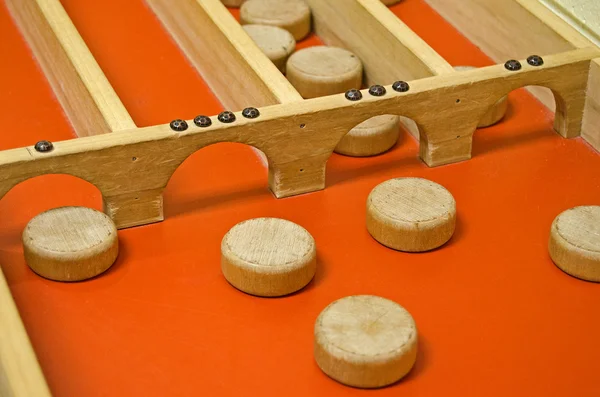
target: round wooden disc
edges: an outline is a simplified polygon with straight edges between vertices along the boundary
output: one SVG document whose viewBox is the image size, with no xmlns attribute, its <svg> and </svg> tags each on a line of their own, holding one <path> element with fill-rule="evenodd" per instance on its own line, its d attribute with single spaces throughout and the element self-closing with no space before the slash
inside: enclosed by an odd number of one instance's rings
<svg viewBox="0 0 600 397">
<path fill-rule="evenodd" d="M 335 47 L 317 46 L 303 49 L 296 52 L 288 59 L 287 68 L 287 76 L 289 81 L 304 98 L 311 98 L 341 93 L 353 88 L 359 89 L 362 84 L 363 67 L 359 58 L 347 50 Z"/>
<path fill-rule="evenodd" d="M 296 44 L 294 37 L 288 31 L 275 26 L 259 25 L 248 24 L 242 27 L 267 57 L 273 62 L 278 69 L 284 73 L 288 57 L 294 52 Z"/>
<path fill-rule="evenodd" d="M 381 115 L 369 119 L 356 126 L 343 137 L 335 148 L 336 153 L 352 156 L 371 156 L 383 153 L 395 145 L 399 136 L 400 124 L 400 120 L 399 116 L 393 115 Z"/>
<path fill-rule="evenodd" d="M 292 293 L 306 286 L 314 276 L 316 268 L 316 248 L 314 240 L 308 231 L 294 223 L 283 219 L 273 218 L 258 218 L 244 221 L 236 225 L 224 236 L 221 246 L 222 260 L 222 271 L 228 282 L 241 291 L 258 296 L 280 296 Z"/>
<path fill-rule="evenodd" d="M 228 7 L 233 7 L 238 8 L 247 0 L 221 0 L 221 1 L 224 5 Z"/>
<path fill-rule="evenodd" d="M 118 240 L 116 227 L 112 220 L 105 214 L 93 209 L 82 207 L 61 207 L 44 212 L 33 218 L 26 226 L 22 236 L 25 259 L 29 267 L 36 273 L 43 277 L 58 281 L 79 281 L 91 278 L 107 270 L 116 260 L 118 253 Z"/>
<path fill-rule="evenodd" d="M 242 4 L 240 11 L 240 20 L 241 24 L 253 24 L 277 26 L 290 32 L 296 40 L 301 40 L 309 34 L 311 29 L 311 14 L 310 9 L 306 3 L 302 0 L 248 0 Z"/>
<path fill-rule="evenodd" d="M 328 376 L 346 385 L 363 388 L 376 388 L 392 384 L 406 375 L 414 365 L 417 353 L 417 331 L 415 323 L 409 312 L 395 302 L 376 296 L 361 295 L 345 297 L 332 303 L 321 312 L 315 324 L 315 334 L 314 353 L 317 364 Z"/>
<path fill-rule="evenodd" d="M 551 227 L 549 243 L 549 253 L 555 264 L 563 271 L 575 277 L 589 281 L 600 282 L 600 206 L 580 206 L 565 211 L 556 217 Z"/>
<path fill-rule="evenodd" d="M 429 180 L 418 178 L 396 178 L 381 183 L 372 190 L 367 200 L 367 215 L 366 222 L 369 233 L 379 242 L 384 245 L 397 250 L 412 252 L 419 252 L 426 251 L 439 247 L 448 241 L 454 232 L 456 215 L 456 203 L 451 193 L 442 186 Z"/>
<path fill-rule="evenodd" d="M 497 101 L 493 106 L 480 120 L 478 126 L 480 128 L 488 127 L 497 123 L 504 117 L 508 108 L 508 96 L 504 96 Z M 477 68 L 470 66 L 457 66 L 453 68 L 458 71 L 462 71 L 471 70 Z"/>
<path fill-rule="evenodd" d="M 400 2 L 402 0 L 381 0 L 383 4 L 387 5 L 388 6 L 396 4 Z"/>
</svg>

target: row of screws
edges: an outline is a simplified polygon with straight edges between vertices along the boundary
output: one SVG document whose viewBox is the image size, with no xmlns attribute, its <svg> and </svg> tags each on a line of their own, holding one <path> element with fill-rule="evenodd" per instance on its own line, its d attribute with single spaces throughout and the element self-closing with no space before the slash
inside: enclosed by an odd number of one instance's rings
<svg viewBox="0 0 600 397">
<path fill-rule="evenodd" d="M 36 143 L 34 147 L 37 152 L 49 152 L 53 150 L 53 144 L 49 141 L 43 140 Z M 186 120 L 177 119 L 170 122 L 170 128 L 175 131 L 186 131 L 188 127 Z M 208 127 L 213 124 L 209 116 L 200 115 L 194 118 L 194 124 L 199 127 Z M 218 120 L 223 123 L 233 123 L 236 119 L 235 114 L 229 111 L 223 111 L 218 116 Z M 371 96 L 382 96 L 386 94 L 386 88 L 380 85 L 372 85 L 368 91 Z M 251 107 L 247 107 L 242 112 L 243 117 L 251 119 L 259 117 L 260 113 L 258 109 Z M 410 88 L 409 84 L 404 81 L 397 81 L 392 84 L 392 89 L 398 92 L 407 92 Z M 351 89 L 345 93 L 345 97 L 351 101 L 357 101 L 362 99 L 362 93 L 356 89 Z M 527 63 L 532 66 L 540 66 L 544 64 L 543 57 L 536 55 L 532 55 L 527 58 Z M 520 62 L 516 60 L 510 60 L 505 63 L 505 69 L 512 71 L 519 71 L 522 67 Z"/>
<path fill-rule="evenodd" d="M 196 126 L 204 128 L 212 125 L 212 121 L 210 117 L 201 115 L 195 117 L 193 121 Z M 183 131 L 187 130 L 188 126 L 186 121 L 181 119 L 177 119 L 170 122 L 170 128 L 176 131 Z M 236 117 L 234 113 L 229 111 L 223 111 L 217 117 L 220 122 L 225 123 L 231 123 L 235 121 Z M 243 117 L 251 119 L 257 118 L 260 114 L 259 110 L 253 107 L 247 107 L 242 112 Z"/>
<path fill-rule="evenodd" d="M 386 93 L 386 88 L 380 85 L 373 85 L 368 90 L 369 94 L 373 96 L 384 96 Z M 408 83 L 404 81 L 397 81 L 392 84 L 392 89 L 398 92 L 404 92 L 409 91 L 410 87 Z M 350 89 L 345 94 L 346 99 L 353 101 L 357 101 L 362 99 L 362 94 L 359 90 L 355 89 Z"/>
<path fill-rule="evenodd" d="M 368 91 L 371 96 L 382 96 L 386 94 L 386 88 L 380 85 L 372 85 Z M 362 99 L 362 93 L 356 89 L 350 89 L 345 94 L 346 99 L 353 101 L 357 101 Z M 393 89 L 398 92 L 407 92 L 410 88 L 408 83 L 404 81 L 395 81 L 392 86 Z M 533 55 L 527 58 L 528 64 L 532 66 L 540 66 L 544 64 L 543 58 L 537 55 Z M 505 68 L 512 71 L 520 70 L 522 66 L 518 60 L 510 60 L 505 63 Z"/>
<path fill-rule="evenodd" d="M 544 62 L 542 57 L 537 55 L 532 55 L 527 58 L 527 63 L 532 66 L 541 66 L 545 63 Z M 522 66 L 520 62 L 516 60 L 510 60 L 505 63 L 505 68 L 508 70 L 512 71 L 516 71 L 521 70 Z"/>
</svg>

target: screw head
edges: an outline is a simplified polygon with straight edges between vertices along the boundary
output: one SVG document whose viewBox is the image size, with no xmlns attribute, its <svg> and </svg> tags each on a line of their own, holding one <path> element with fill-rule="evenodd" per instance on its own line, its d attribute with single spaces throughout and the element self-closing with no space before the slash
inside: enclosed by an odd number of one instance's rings
<svg viewBox="0 0 600 397">
<path fill-rule="evenodd" d="M 361 99 L 362 99 L 362 94 L 359 90 L 355 89 L 349 89 L 345 94 L 346 99 L 350 100 L 351 101 L 357 101 Z"/>
<path fill-rule="evenodd" d="M 194 118 L 194 124 L 199 127 L 209 127 L 212 123 L 212 121 L 209 116 L 199 115 Z"/>
<path fill-rule="evenodd" d="M 382 96 L 386 94 L 386 88 L 380 85 L 374 85 L 369 88 L 369 94 L 373 96 Z"/>
<path fill-rule="evenodd" d="M 42 141 L 37 142 L 34 147 L 36 151 L 44 153 L 45 152 L 49 152 L 53 150 L 53 146 L 52 142 L 46 140 L 42 140 Z"/>
<path fill-rule="evenodd" d="M 175 131 L 183 131 L 187 130 L 188 126 L 187 122 L 183 120 L 180 119 L 176 119 L 170 122 L 170 128 Z"/>
<path fill-rule="evenodd" d="M 407 92 L 410 88 L 410 87 L 408 83 L 404 81 L 397 81 L 393 83 L 392 87 L 395 91 L 400 92 Z"/>
<path fill-rule="evenodd" d="M 231 123 L 235 121 L 236 119 L 235 114 L 229 111 L 222 111 L 218 116 L 218 120 L 223 123 Z"/>
<path fill-rule="evenodd" d="M 243 109 L 242 113 L 243 117 L 251 119 L 257 118 L 260 114 L 259 110 L 253 107 L 249 107 L 244 109 Z"/>
<path fill-rule="evenodd" d="M 535 55 L 531 55 L 533 56 L 529 56 L 527 59 L 528 64 L 532 66 L 540 66 L 544 64 L 543 58 L 541 56 Z"/>
<path fill-rule="evenodd" d="M 515 60 L 510 60 L 505 63 L 505 68 L 508 70 L 513 71 L 517 71 L 521 69 L 522 67 L 522 66 L 519 61 Z"/>
</svg>

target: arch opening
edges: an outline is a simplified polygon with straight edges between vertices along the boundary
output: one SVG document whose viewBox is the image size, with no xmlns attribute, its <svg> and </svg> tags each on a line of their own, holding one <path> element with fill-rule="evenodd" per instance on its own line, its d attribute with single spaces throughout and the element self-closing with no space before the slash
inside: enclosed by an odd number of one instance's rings
<svg viewBox="0 0 600 397">
<path fill-rule="evenodd" d="M 102 211 L 102 194 L 98 187 L 83 179 L 72 175 L 64 174 L 46 174 L 30 178 L 20 182 L 9 189 L 0 201 L 0 218 L 3 224 L 2 231 L 0 235 L 0 245 L 20 243 L 20 235 L 27 223 L 34 217 L 40 213 L 50 209 L 65 206 L 83 206 Z"/>
<path fill-rule="evenodd" d="M 326 188 L 343 181 L 365 177 L 371 174 L 385 173 L 387 169 L 397 173 L 398 167 L 420 164 L 419 155 L 419 124 L 413 119 L 400 114 L 387 113 L 367 118 L 348 130 L 340 139 L 334 151 L 338 156 L 332 156 L 327 160 L 326 179 Z"/>
<path fill-rule="evenodd" d="M 249 144 L 230 142 L 220 142 L 203 147 L 195 151 L 178 164 L 171 176 L 163 192 L 165 218 L 186 213 L 201 212 L 219 207 L 224 203 L 242 201 L 249 198 L 260 197 L 272 197 L 268 184 L 268 161 L 266 155 L 259 149 Z"/>
<path fill-rule="evenodd" d="M 559 93 L 543 86 L 531 85 L 514 89 L 499 98 L 485 109 L 485 113 L 479 116 L 479 123 L 477 131 L 473 139 L 473 156 L 503 147 L 515 145 L 529 141 L 552 137 L 548 132 L 552 130 L 564 137 L 573 136 L 572 128 L 569 124 L 569 117 L 578 117 L 567 113 L 567 107 L 564 99 Z M 505 98 L 505 105 L 501 104 Z"/>
</svg>

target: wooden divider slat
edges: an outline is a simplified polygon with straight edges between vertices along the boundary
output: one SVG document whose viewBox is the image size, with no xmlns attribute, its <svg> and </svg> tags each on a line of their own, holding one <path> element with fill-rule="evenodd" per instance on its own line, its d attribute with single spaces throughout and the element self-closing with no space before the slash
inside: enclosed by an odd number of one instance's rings
<svg viewBox="0 0 600 397">
<path fill-rule="evenodd" d="M 167 0 L 146 0 L 154 12 L 207 83 L 224 106 L 234 111 L 250 106 L 258 107 L 303 100 L 301 96 L 254 43 L 219 0 L 181 0 L 174 2 Z"/>
<path fill-rule="evenodd" d="M 88 136 L 135 128 L 135 124 L 65 11 L 59 0 L 7 0 L 6 4 L 24 36 L 28 42 L 46 77 L 78 136 Z"/>
</svg>

